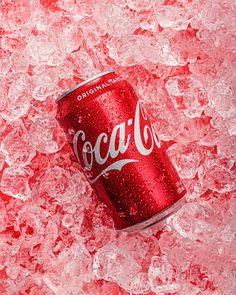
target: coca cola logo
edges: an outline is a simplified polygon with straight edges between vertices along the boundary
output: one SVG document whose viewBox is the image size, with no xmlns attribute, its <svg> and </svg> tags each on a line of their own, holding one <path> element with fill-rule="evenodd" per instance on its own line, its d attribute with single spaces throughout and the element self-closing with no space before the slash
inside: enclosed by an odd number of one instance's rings
<svg viewBox="0 0 236 295">
<path fill-rule="evenodd" d="M 120 154 L 124 154 L 128 149 L 130 145 L 131 135 L 126 133 L 126 126 L 133 126 L 134 130 L 133 130 L 135 146 L 139 153 L 144 156 L 148 156 L 153 150 L 155 145 L 160 149 L 160 143 L 152 126 L 149 121 L 146 113 L 140 102 L 137 102 L 134 118 L 130 118 L 127 122 L 123 122 L 115 126 L 112 131 L 110 136 L 104 132 L 98 136 L 94 145 L 88 140 L 86 140 L 86 133 L 82 130 L 78 130 L 75 134 L 73 140 L 73 146 L 74 152 L 78 160 L 83 162 L 87 171 L 92 171 L 94 163 L 104 166 L 101 172 L 95 177 L 89 178 L 90 183 L 94 183 L 103 175 L 109 171 L 114 170 L 121 170 L 123 166 L 133 162 L 138 162 L 138 160 L 129 158 L 120 160 L 117 159 Z M 101 155 L 101 144 L 107 146 L 107 152 L 105 157 Z M 78 148 L 78 140 L 83 141 L 82 151 L 82 155 L 79 155 Z M 112 163 L 108 165 L 105 164 L 112 159 Z M 141 124 L 141 119 L 146 123 Z M 117 140 L 118 142 L 118 148 L 117 145 Z"/>
</svg>

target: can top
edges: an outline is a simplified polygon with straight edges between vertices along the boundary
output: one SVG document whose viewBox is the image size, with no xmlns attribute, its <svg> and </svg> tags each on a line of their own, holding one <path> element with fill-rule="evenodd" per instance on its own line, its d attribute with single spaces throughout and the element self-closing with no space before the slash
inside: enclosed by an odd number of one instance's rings
<svg viewBox="0 0 236 295">
<path fill-rule="evenodd" d="M 72 92 L 85 85 L 96 79 L 108 74 L 111 73 L 116 72 L 113 70 L 110 70 L 103 72 L 92 77 L 78 84 L 72 88 L 63 93 L 62 95 L 58 97 L 55 101 L 57 103 L 66 96 Z"/>
</svg>

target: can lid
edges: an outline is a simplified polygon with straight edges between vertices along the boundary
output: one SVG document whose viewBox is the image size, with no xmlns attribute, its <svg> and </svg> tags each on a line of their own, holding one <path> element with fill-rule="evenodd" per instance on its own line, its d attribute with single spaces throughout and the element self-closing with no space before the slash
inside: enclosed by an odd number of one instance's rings
<svg viewBox="0 0 236 295">
<path fill-rule="evenodd" d="M 57 103 L 63 98 L 72 92 L 94 80 L 110 73 L 115 72 L 114 70 L 109 70 L 104 72 L 103 72 L 92 77 L 78 84 L 72 88 L 65 92 L 54 101 Z"/>
</svg>

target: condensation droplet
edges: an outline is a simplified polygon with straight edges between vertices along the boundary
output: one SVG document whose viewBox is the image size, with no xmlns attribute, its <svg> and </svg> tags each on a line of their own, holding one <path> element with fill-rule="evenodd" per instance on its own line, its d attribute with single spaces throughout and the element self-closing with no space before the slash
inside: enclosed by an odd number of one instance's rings
<svg viewBox="0 0 236 295">
<path fill-rule="evenodd" d="M 136 204 L 135 204 L 130 207 L 130 211 L 129 214 L 132 215 L 136 215 L 138 211 L 138 208 Z"/>
<path fill-rule="evenodd" d="M 75 130 L 73 128 L 69 128 L 68 131 L 69 134 L 71 135 L 75 134 Z"/>
<path fill-rule="evenodd" d="M 124 212 L 120 212 L 119 211 L 118 216 L 122 218 L 126 217 L 126 214 Z"/>
</svg>

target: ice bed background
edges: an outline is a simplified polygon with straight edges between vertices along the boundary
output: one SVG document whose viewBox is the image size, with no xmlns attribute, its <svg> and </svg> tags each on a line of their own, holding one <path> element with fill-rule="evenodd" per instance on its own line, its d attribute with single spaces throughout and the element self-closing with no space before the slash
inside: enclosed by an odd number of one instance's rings
<svg viewBox="0 0 236 295">
<path fill-rule="evenodd" d="M 69 294 L 105 294 L 109 295 L 126 294 L 207 294 L 232 295 L 236 293 L 235 213 L 235 144 L 236 126 L 235 103 L 235 78 L 236 50 L 235 23 L 236 9 L 234 1 L 212 0 L 165 0 L 74 1 L 2 0 L 0 6 L 0 178 L 0 294 Z M 168 219 L 163 229 L 154 228 L 138 234 L 117 233 L 114 229 L 108 210 L 98 199 L 85 180 L 55 119 L 56 107 L 54 100 L 64 91 L 87 78 L 111 68 L 131 83 L 147 108 L 157 131 L 188 190 L 186 203 L 180 211 Z"/>
</svg>

